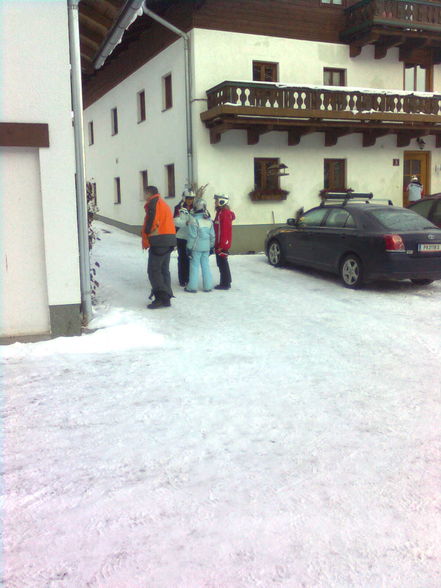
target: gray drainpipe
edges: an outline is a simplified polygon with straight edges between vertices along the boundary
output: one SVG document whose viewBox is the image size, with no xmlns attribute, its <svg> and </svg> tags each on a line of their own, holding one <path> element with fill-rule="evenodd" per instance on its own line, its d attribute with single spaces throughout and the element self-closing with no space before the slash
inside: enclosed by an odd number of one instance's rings
<svg viewBox="0 0 441 588">
<path fill-rule="evenodd" d="M 182 38 L 184 42 L 185 72 L 185 91 L 186 113 L 186 125 L 187 147 L 187 162 L 188 184 L 191 186 L 194 180 L 193 169 L 193 151 L 192 128 L 191 97 L 191 75 L 190 52 L 190 39 L 189 35 L 176 27 L 155 13 L 148 9 L 146 5 L 148 0 L 146 0 L 143 7 L 143 12 L 151 18 L 170 30 Z"/>
<path fill-rule="evenodd" d="M 71 69 L 71 86 L 75 148 L 76 180 L 77 220 L 78 230 L 81 300 L 83 322 L 87 325 L 92 315 L 90 279 L 90 267 L 87 214 L 87 206 L 85 184 L 85 170 L 83 140 L 83 109 L 81 75 L 80 41 L 79 28 L 78 6 L 79 0 L 68 0 L 68 13 L 69 45 Z"/>
</svg>

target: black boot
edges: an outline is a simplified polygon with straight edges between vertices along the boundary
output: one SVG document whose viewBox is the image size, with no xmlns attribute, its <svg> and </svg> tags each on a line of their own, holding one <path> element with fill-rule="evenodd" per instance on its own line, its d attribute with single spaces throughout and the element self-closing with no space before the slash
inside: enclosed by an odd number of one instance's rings
<svg viewBox="0 0 441 588">
<path fill-rule="evenodd" d="M 154 309 L 161 308 L 165 306 L 161 300 L 160 298 L 155 298 L 155 300 L 149 304 L 147 306 L 148 309 Z"/>
</svg>

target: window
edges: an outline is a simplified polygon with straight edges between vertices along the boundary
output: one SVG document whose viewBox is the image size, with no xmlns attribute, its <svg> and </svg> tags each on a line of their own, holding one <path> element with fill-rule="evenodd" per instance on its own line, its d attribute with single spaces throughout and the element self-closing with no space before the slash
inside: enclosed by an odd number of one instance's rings
<svg viewBox="0 0 441 588">
<path fill-rule="evenodd" d="M 343 5 L 344 0 L 321 0 L 321 4 L 334 5 Z"/>
<path fill-rule="evenodd" d="M 114 181 L 114 204 L 121 204 L 121 187 L 120 178 L 115 176 Z"/>
<path fill-rule="evenodd" d="M 176 197 L 175 196 L 175 173 L 174 164 L 165 165 L 166 169 L 167 192 L 167 197 L 172 198 Z"/>
<path fill-rule="evenodd" d="M 253 61 L 253 81 L 278 82 L 278 63 L 266 62 Z"/>
<path fill-rule="evenodd" d="M 163 78 L 163 109 L 166 110 L 172 108 L 173 103 L 172 98 L 172 77 L 170 73 Z"/>
<path fill-rule="evenodd" d="M 274 174 L 278 173 L 279 160 L 275 158 L 254 158 L 254 183 L 256 189 L 271 190 L 279 190 L 279 176 Z M 271 169 L 274 165 L 274 171 Z"/>
<path fill-rule="evenodd" d="M 354 228 L 355 224 L 354 220 L 351 214 L 344 210 L 338 208 L 330 210 L 329 214 L 326 220 L 325 226 L 333 228 Z"/>
<path fill-rule="evenodd" d="M 144 170 L 140 172 L 140 200 L 144 200 L 144 196 L 148 185 L 148 174 L 147 170 Z"/>
<path fill-rule="evenodd" d="M 327 210 L 324 206 L 323 208 L 318 208 L 310 211 L 303 215 L 299 221 L 299 225 L 307 227 L 320 226 L 327 211 Z"/>
<path fill-rule="evenodd" d="M 146 120 L 146 112 L 145 95 L 145 91 L 143 90 L 137 93 L 137 107 L 138 123 L 142 122 Z"/>
<path fill-rule="evenodd" d="M 118 117 L 117 108 L 113 108 L 112 110 L 111 108 L 111 131 L 112 135 L 114 135 L 118 134 Z"/>
<path fill-rule="evenodd" d="M 432 91 L 433 67 L 425 67 L 418 65 L 408 64 L 404 64 L 404 90 L 409 91 Z"/>
<path fill-rule="evenodd" d="M 90 121 L 88 124 L 88 141 L 89 145 L 93 145 L 94 143 L 94 130 L 93 121 Z"/>
<path fill-rule="evenodd" d="M 346 190 L 346 160 L 342 159 L 324 159 L 324 189 L 330 191 L 335 191 L 340 192 Z"/>
<path fill-rule="evenodd" d="M 332 68 L 324 68 L 323 73 L 324 71 L 323 77 L 324 85 L 329 86 L 346 86 L 346 70 L 342 69 Z"/>
</svg>

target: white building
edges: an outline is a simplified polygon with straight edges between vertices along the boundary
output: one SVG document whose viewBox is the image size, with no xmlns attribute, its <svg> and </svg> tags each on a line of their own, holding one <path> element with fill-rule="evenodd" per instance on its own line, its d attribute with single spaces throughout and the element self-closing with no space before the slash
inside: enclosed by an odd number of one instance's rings
<svg viewBox="0 0 441 588">
<path fill-rule="evenodd" d="M 441 2 L 406 2 L 406 13 L 400 0 L 381 2 L 370 0 L 360 3 L 338 0 L 316 0 L 235 2 L 231 0 L 201 0 L 192 2 L 146 2 L 147 13 L 127 30 L 122 42 L 105 64 L 85 83 L 86 178 L 95 184 L 100 217 L 132 231 L 138 231 L 143 218 L 142 195 L 145 184 L 155 184 L 173 207 L 187 183 L 208 184 L 206 195 L 210 205 L 213 194 L 228 193 L 236 218 L 233 251 L 262 251 L 264 235 L 271 224 L 284 222 L 300 208 L 318 205 L 321 190 L 369 192 L 400 205 L 407 202 L 405 188 L 412 174 L 419 174 L 427 194 L 441 191 Z M 155 19 L 150 7 L 188 36 L 176 34 Z M 186 42 L 189 49 L 188 70 L 190 113 L 188 117 L 186 91 Z M 365 7 L 371 10 L 368 22 Z"/>
<path fill-rule="evenodd" d="M 2 219 L 1 244 L 2 258 L 1 341 L 79 334 L 81 327 L 81 298 L 75 179 L 76 172 L 71 90 L 67 1 L 51 2 L 40 0 L 29 2 L 3 0 L 0 4 L 0 65 L 2 96 L 0 116 L 0 180 L 2 204 Z"/>
</svg>

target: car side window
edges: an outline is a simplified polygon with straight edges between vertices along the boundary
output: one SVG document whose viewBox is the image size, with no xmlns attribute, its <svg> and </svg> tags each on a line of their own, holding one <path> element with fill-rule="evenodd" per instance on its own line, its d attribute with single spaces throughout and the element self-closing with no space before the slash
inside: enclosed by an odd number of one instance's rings
<svg viewBox="0 0 441 588">
<path fill-rule="evenodd" d="M 431 221 L 436 225 L 440 227 L 441 227 L 441 198 L 440 200 L 436 202 L 433 212 Z"/>
<path fill-rule="evenodd" d="M 421 200 L 421 201 L 410 207 L 410 209 L 427 218 L 429 214 L 433 201 L 429 200 Z"/>
<path fill-rule="evenodd" d="M 304 227 L 309 227 L 320 226 L 327 212 L 327 208 L 316 208 L 304 214 L 299 220 L 299 226 Z"/>
<path fill-rule="evenodd" d="M 332 228 L 355 228 L 355 222 L 352 216 L 348 211 L 340 209 L 334 209 L 330 211 L 330 212 L 326 220 L 325 226 Z"/>
</svg>

